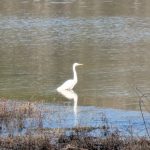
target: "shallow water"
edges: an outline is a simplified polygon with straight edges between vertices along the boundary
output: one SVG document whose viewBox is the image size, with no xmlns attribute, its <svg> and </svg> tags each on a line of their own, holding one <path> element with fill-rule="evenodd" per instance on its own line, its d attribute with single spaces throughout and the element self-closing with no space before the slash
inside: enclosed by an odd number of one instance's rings
<svg viewBox="0 0 150 150">
<path fill-rule="evenodd" d="M 37 104 L 35 109 L 40 111 L 40 113 L 38 113 L 37 111 L 35 115 L 33 110 L 33 117 L 29 116 L 23 117 L 17 120 L 16 118 L 12 118 L 8 120 L 7 119 L 1 120 L 0 125 L 1 127 L 0 132 L 0 136 L 5 137 L 3 136 L 14 135 L 25 135 L 33 132 L 33 134 L 39 133 L 40 129 L 43 129 L 50 132 L 51 130 L 59 128 L 64 129 L 66 133 L 68 133 L 72 132 L 70 128 L 83 127 L 92 127 L 94 128 L 90 132 L 86 131 L 82 131 L 86 135 L 90 135 L 102 137 L 105 137 L 111 133 L 117 133 L 124 136 L 147 136 L 147 132 L 146 131 L 145 126 L 148 128 L 148 133 L 149 131 L 149 123 L 150 117 L 149 113 L 145 112 L 143 112 L 144 117 L 146 124 L 143 121 L 141 112 L 137 111 L 126 111 L 126 110 L 102 108 L 91 106 L 79 106 L 75 108 L 72 104 L 67 104 L 63 106 L 61 105 L 50 105 L 49 103 L 46 103 L 42 104 Z M 107 128 L 108 129 L 103 129 L 103 127 Z"/>
<path fill-rule="evenodd" d="M 104 0 L 47 0 L 22 0 L 24 1 L 15 0 L 11 1 L 7 0 L 1 0 L 0 3 L 0 97 L 11 98 L 9 99 L 44 100 L 54 105 L 57 104 L 62 105 L 62 110 L 66 104 L 74 102 L 68 100 L 56 91 L 56 88 L 67 79 L 72 78 L 72 63 L 79 62 L 85 66 L 77 68 L 79 82 L 75 88 L 78 97 L 77 106 L 78 107 L 88 106 L 93 109 L 98 113 L 99 111 L 95 106 L 107 108 L 110 114 L 112 108 L 117 108 L 116 112 L 120 109 L 139 110 L 139 100 L 138 95 L 136 87 L 143 93 L 150 93 L 150 71 L 149 67 L 150 63 L 150 8 L 149 10 L 150 1 L 130 0 L 112 0 L 108 1 Z M 149 97 L 143 100 L 147 108 L 150 106 Z M 140 121 L 135 119 L 137 124 L 140 128 Z M 119 124 L 124 124 L 123 118 Z M 118 112 L 125 115 L 124 111 Z M 132 112 L 127 115 L 132 117 Z M 81 115 L 80 111 L 78 114 Z"/>
</svg>

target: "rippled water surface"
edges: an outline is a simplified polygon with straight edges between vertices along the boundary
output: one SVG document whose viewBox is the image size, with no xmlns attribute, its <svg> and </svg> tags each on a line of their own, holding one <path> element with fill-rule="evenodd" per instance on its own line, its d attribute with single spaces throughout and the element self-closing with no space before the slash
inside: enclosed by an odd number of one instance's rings
<svg viewBox="0 0 150 150">
<path fill-rule="evenodd" d="M 150 13 L 149 9 L 150 1 L 130 0 L 72 0 L 15 0 L 11 1 L 7 0 L 1 0 L 0 3 L 0 97 L 19 99 L 45 99 L 50 102 L 55 103 L 63 103 L 67 101 L 55 90 L 63 81 L 72 77 L 72 63 L 77 62 L 84 63 L 83 67 L 77 68 L 79 82 L 74 90 L 78 95 L 78 105 L 84 105 L 104 107 L 114 108 L 139 109 L 136 87 L 140 89 L 144 93 L 149 93 L 150 89 Z M 148 100 L 145 104 L 149 105 Z"/>
</svg>

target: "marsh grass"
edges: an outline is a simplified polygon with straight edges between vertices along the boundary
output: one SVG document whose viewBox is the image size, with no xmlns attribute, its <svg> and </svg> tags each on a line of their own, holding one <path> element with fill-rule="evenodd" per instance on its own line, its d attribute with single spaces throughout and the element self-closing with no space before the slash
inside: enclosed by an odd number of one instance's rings
<svg viewBox="0 0 150 150">
<path fill-rule="evenodd" d="M 132 129 L 130 135 L 131 136 L 124 136 L 120 133 L 118 129 L 113 130 L 105 114 L 101 113 L 100 117 L 102 124 L 95 127 L 90 127 L 84 126 L 86 127 L 77 126 L 79 127 L 60 129 L 62 128 L 57 128 L 49 129 L 43 128 L 43 121 L 44 117 L 43 112 L 47 112 L 49 110 L 43 110 L 39 109 L 37 102 L 21 102 L 4 99 L 0 99 L 0 149 L 7 150 L 146 150 L 150 149 L 150 142 L 149 138 L 143 137 L 133 137 Z M 34 128 L 26 127 L 25 124 L 26 119 L 31 121 L 36 122 L 36 126 Z M 23 131 L 24 130 L 23 134 L 19 134 Z M 53 110 L 51 113 L 55 113 Z M 91 136 L 95 134 L 96 136 Z"/>
<path fill-rule="evenodd" d="M 148 139 L 144 138 L 139 138 L 137 139 L 135 138 L 131 140 L 130 138 L 121 137 L 120 135 L 116 134 L 112 134 L 105 138 L 94 137 L 86 136 L 88 137 L 84 137 L 76 135 L 64 136 L 60 137 L 59 142 L 59 149 L 78 149 L 76 148 L 91 150 L 146 150 L 150 149 L 150 142 Z"/>
<path fill-rule="evenodd" d="M 58 140 L 54 142 L 52 142 L 52 137 L 44 134 L 40 135 L 32 136 L 34 135 L 18 136 L 14 137 L 0 138 L 0 147 L 1 149 L 10 150 L 146 150 L 150 149 L 150 142 L 148 139 L 144 138 L 135 138 L 131 140 L 130 138 L 121 137 L 120 135 L 116 134 L 112 134 L 105 138 L 94 137 L 86 136 L 79 136 L 79 134 L 75 133 L 68 136 L 64 135 L 59 136 Z"/>
<path fill-rule="evenodd" d="M 40 121 L 41 117 L 40 115 L 40 111 L 36 108 L 36 104 L 35 103 L 25 102 L 20 102 L 14 101 L 3 99 L 1 99 L 0 102 L 0 133 L 2 134 L 7 133 L 7 135 L 12 136 L 16 133 L 14 132 L 19 132 L 25 129 L 25 119 L 30 118 L 35 118 Z"/>
</svg>

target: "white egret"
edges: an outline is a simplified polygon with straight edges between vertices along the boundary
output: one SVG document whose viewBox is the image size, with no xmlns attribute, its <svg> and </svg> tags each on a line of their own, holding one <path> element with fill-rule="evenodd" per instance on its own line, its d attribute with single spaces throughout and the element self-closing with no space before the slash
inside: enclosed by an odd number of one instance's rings
<svg viewBox="0 0 150 150">
<path fill-rule="evenodd" d="M 68 80 L 64 82 L 61 86 L 57 88 L 57 91 L 66 90 L 72 90 L 77 83 L 78 81 L 76 69 L 76 66 L 79 66 L 84 64 L 74 63 L 73 66 L 73 79 Z"/>
</svg>

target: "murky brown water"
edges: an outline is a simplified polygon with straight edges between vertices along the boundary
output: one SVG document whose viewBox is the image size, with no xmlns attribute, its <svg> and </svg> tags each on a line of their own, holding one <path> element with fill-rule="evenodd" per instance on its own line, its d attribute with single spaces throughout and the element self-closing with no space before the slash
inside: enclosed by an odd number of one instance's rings
<svg viewBox="0 0 150 150">
<path fill-rule="evenodd" d="M 72 76 L 72 63 L 77 62 L 84 63 L 83 67 L 78 68 L 78 72 L 79 82 L 76 87 L 75 90 L 79 97 L 78 105 L 92 105 L 106 107 L 112 107 L 134 109 L 139 107 L 135 90 L 136 86 L 144 93 L 150 93 L 150 8 L 150 0 L 67 0 L 12 0 L 1 0 L 0 3 L 0 97 L 19 98 L 26 99 L 30 98 L 45 99 L 54 102 L 58 102 L 62 99 L 55 90 L 61 83 Z"/>
</svg>

